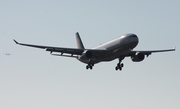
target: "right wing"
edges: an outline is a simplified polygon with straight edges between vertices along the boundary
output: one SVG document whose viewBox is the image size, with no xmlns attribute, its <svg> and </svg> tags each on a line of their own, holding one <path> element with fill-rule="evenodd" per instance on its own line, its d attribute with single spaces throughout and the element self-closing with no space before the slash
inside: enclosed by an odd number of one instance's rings
<svg viewBox="0 0 180 109">
<path fill-rule="evenodd" d="M 56 52 L 60 52 L 62 54 L 52 54 L 55 55 L 62 56 L 73 57 L 77 57 L 77 55 L 81 55 L 84 51 L 83 49 L 69 48 L 56 47 L 46 46 L 36 45 L 28 44 L 20 43 L 15 40 L 14 41 L 15 43 L 19 45 L 31 47 L 43 49 L 46 49 L 46 51 L 50 51 L 50 53 Z M 63 53 L 70 54 L 70 56 L 68 55 L 63 55 Z"/>
<path fill-rule="evenodd" d="M 154 50 L 142 51 L 133 51 L 135 50 L 131 51 L 130 51 L 124 54 L 126 56 L 133 56 L 137 53 L 141 53 L 147 56 L 147 57 L 153 53 L 163 52 L 174 51 L 175 51 L 176 47 L 175 47 L 171 49 L 158 50 Z"/>
</svg>

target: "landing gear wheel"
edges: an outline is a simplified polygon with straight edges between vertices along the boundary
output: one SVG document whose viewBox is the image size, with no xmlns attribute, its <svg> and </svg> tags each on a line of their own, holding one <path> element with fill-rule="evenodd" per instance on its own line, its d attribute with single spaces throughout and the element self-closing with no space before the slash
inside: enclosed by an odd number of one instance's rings
<svg viewBox="0 0 180 109">
<path fill-rule="evenodd" d="M 121 67 L 124 67 L 124 64 L 122 62 Z"/>
<path fill-rule="evenodd" d="M 86 67 L 86 69 L 91 69 L 92 71 L 94 64 L 95 63 L 89 63 Z"/>
<path fill-rule="evenodd" d="M 122 70 L 122 67 L 117 66 L 116 65 L 115 70 Z"/>
<path fill-rule="evenodd" d="M 115 70 L 118 70 L 118 67 L 116 65 Z"/>
<path fill-rule="evenodd" d="M 91 65 L 90 67 L 91 71 L 93 67 Z"/>
<path fill-rule="evenodd" d="M 119 69 L 121 72 L 122 68 L 122 67 L 120 67 Z"/>
</svg>

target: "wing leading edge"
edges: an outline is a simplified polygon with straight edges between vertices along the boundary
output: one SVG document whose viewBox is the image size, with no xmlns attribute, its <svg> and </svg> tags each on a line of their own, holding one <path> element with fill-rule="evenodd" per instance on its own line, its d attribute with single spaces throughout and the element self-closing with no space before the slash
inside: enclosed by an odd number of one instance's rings
<svg viewBox="0 0 180 109">
<path fill-rule="evenodd" d="M 95 57 L 96 57 L 103 54 L 104 52 L 105 54 L 105 50 L 100 50 L 90 49 L 72 48 L 55 47 L 50 46 L 46 46 L 38 45 L 28 44 L 20 43 L 15 40 L 14 41 L 15 43 L 19 45 L 31 47 L 37 48 L 44 49 L 47 51 L 48 51 L 53 55 L 58 56 L 73 57 L 77 58 L 79 56 L 77 55 L 82 55 L 83 53 L 83 52 L 87 51 L 91 51 Z M 58 52 L 61 54 L 56 53 L 55 55 L 53 52 Z M 69 54 L 71 55 L 68 55 Z"/>
<path fill-rule="evenodd" d="M 129 55 L 131 56 L 137 53 L 142 53 L 147 56 L 151 55 L 153 53 L 163 52 L 174 51 L 176 50 L 176 47 L 172 48 L 174 49 L 168 49 L 160 50 L 156 50 L 142 51 L 130 51 L 130 54 Z"/>
<path fill-rule="evenodd" d="M 77 55 L 81 55 L 84 51 L 83 49 L 71 48 L 56 47 L 46 46 L 38 45 L 28 44 L 20 43 L 15 40 L 14 41 L 15 43 L 19 45 L 31 47 L 43 49 L 46 49 L 47 52 L 48 50 L 51 54 L 54 52 L 59 52 L 62 54 L 53 54 L 54 55 L 62 56 L 73 57 L 77 57 Z M 70 54 L 72 55 L 68 56 L 70 55 L 63 55 L 63 53 Z"/>
</svg>

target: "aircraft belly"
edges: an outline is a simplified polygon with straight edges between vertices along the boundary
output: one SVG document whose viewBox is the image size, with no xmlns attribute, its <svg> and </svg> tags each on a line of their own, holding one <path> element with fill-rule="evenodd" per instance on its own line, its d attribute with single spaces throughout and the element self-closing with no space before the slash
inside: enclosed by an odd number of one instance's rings
<svg viewBox="0 0 180 109">
<path fill-rule="evenodd" d="M 87 64 L 89 63 L 89 59 L 85 59 L 81 60 L 83 59 L 77 59 L 81 62 Z M 94 60 L 91 61 L 95 64 L 100 62 L 100 60 L 98 59 Z"/>
</svg>

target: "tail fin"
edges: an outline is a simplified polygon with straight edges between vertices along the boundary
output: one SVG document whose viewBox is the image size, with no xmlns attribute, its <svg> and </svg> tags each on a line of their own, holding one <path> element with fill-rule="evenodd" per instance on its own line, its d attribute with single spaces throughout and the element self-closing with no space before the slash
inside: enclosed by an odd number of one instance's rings
<svg viewBox="0 0 180 109">
<path fill-rule="evenodd" d="M 77 31 L 76 35 L 77 47 L 80 49 L 85 49 L 81 39 L 79 33 Z"/>
</svg>

